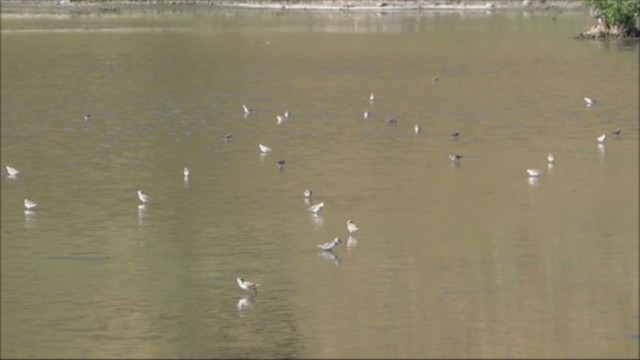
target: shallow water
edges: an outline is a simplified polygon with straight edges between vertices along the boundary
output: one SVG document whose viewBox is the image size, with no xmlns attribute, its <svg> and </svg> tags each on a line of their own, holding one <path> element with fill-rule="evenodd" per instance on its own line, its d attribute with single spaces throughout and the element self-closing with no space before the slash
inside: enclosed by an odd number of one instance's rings
<svg viewBox="0 0 640 360">
<path fill-rule="evenodd" d="M 2 17 L 1 161 L 22 171 L 15 180 L 1 176 L 2 292 L 2 357 L 127 358 L 181 357 L 236 358 L 638 357 L 638 45 L 572 40 L 593 21 L 582 13 L 460 12 L 367 14 L 239 11 L 150 11 Z M 313 189 L 313 201 L 327 204 L 316 218 L 307 211 L 303 189 Z M 234 280 L 239 276 L 262 284 L 256 297 L 241 291 Z M 333 256 L 322 254 L 316 246 L 339 236 L 344 240 Z M 623 134 L 597 147 L 595 137 L 619 127 Z M 155 199 L 140 209 L 136 191 L 140 189 Z M 538 181 L 527 180 L 526 168 L 545 170 Z M 21 201 L 27 197 L 40 204 L 26 215 Z M 345 226 L 352 218 L 360 229 L 351 240 Z M 292 118 L 278 127 L 275 116 L 291 110 Z M 259 156 L 259 143 L 273 147 L 272 155 Z M 557 155 L 556 165 L 548 169 L 546 155 L 550 150 Z M 584 95 L 598 99 L 595 107 L 585 107 Z M 449 162 L 451 152 L 463 155 L 459 165 Z M 399 121 L 394 128 L 382 122 L 391 116 Z M 256 111 L 243 118 L 242 103 Z M 183 166 L 191 168 L 190 180 L 183 180 Z M 462 132 L 457 141 L 448 136 L 453 130 Z M 420 135 L 412 133 L 415 123 L 423 126 Z M 286 158 L 283 172 L 275 164 Z"/>
</svg>

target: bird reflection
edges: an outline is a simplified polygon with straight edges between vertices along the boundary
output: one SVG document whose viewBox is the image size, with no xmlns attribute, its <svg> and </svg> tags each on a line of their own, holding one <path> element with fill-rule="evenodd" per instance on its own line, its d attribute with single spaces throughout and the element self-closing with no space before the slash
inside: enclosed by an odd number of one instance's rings
<svg viewBox="0 0 640 360">
<path fill-rule="evenodd" d="M 462 157 L 461 155 L 457 154 L 450 154 L 448 157 L 451 162 L 453 168 L 458 167 L 460 164 L 460 160 Z"/>
<path fill-rule="evenodd" d="M 548 172 L 551 173 L 554 168 L 554 164 L 552 163 L 548 163 Z"/>
<path fill-rule="evenodd" d="M 537 177 L 528 177 L 527 179 L 527 183 L 532 186 L 537 186 L 539 183 L 539 178 Z"/>
<path fill-rule="evenodd" d="M 237 310 L 240 311 L 249 309 L 254 307 L 255 305 L 255 300 L 254 296 L 247 296 L 240 298 L 237 303 Z"/>
<path fill-rule="evenodd" d="M 32 228 L 34 227 L 34 223 L 36 212 L 32 210 L 26 210 L 24 211 L 25 217 L 25 227 L 28 228 Z"/>
<path fill-rule="evenodd" d="M 601 143 L 600 143 L 598 144 L 597 145 L 598 153 L 600 157 L 601 160 L 603 160 L 605 156 L 605 145 Z"/>
<path fill-rule="evenodd" d="M 330 251 L 323 251 L 319 253 L 318 256 L 328 261 L 332 261 L 337 267 L 339 265 L 341 260 L 340 259 L 336 254 Z"/>
<path fill-rule="evenodd" d="M 311 214 L 310 216 L 312 221 L 317 227 L 322 226 L 324 220 L 322 216 L 317 214 Z"/>
<path fill-rule="evenodd" d="M 189 181 L 190 169 L 189 169 L 186 167 L 184 167 L 183 172 L 183 180 L 185 188 L 188 188 Z"/>
<path fill-rule="evenodd" d="M 356 238 L 352 236 L 348 236 L 350 237 L 347 240 L 347 249 L 349 250 L 352 248 L 356 247 L 358 242 Z"/>
<path fill-rule="evenodd" d="M 146 216 L 146 210 L 147 208 L 145 204 L 142 204 L 138 205 L 138 225 L 141 226 L 143 225 L 143 221 Z"/>
</svg>

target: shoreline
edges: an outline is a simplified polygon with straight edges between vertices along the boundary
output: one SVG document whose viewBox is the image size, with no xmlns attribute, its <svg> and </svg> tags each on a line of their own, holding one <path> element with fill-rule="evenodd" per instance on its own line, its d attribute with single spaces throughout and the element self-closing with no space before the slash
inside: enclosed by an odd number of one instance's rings
<svg viewBox="0 0 640 360">
<path fill-rule="evenodd" d="M 515 10 L 533 11 L 556 10 L 586 10 L 581 0 L 515 0 L 511 1 L 491 0 L 464 0 L 460 1 L 414 0 L 305 0 L 301 1 L 293 0 L 282 0 L 278 1 L 268 0 L 239 1 L 191 0 L 135 0 L 113 1 L 78 0 L 74 1 L 64 0 L 2 0 L 0 11 L 4 13 L 32 9 L 55 9 L 63 11 L 69 11 L 77 9 L 93 9 L 117 11 L 130 8 L 147 7 L 194 7 L 248 10 L 291 11 L 321 11 L 364 12 L 413 11 L 434 11 L 447 10 L 470 11 Z"/>
</svg>

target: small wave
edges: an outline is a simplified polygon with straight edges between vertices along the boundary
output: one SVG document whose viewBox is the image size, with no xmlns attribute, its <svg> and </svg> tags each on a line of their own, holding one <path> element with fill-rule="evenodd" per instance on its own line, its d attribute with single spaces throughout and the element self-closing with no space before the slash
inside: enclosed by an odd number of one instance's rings
<svg viewBox="0 0 640 360">
<path fill-rule="evenodd" d="M 51 256 L 46 258 L 49 260 L 64 260 L 85 261 L 99 261 L 106 260 L 110 258 L 109 256 L 101 255 L 62 255 L 60 256 Z"/>
<path fill-rule="evenodd" d="M 47 33 L 155 33 L 178 32 L 185 32 L 190 30 L 187 28 L 182 28 L 175 27 L 171 28 L 68 28 L 46 29 L 4 29 L 0 31 L 3 34 L 24 34 Z"/>
</svg>

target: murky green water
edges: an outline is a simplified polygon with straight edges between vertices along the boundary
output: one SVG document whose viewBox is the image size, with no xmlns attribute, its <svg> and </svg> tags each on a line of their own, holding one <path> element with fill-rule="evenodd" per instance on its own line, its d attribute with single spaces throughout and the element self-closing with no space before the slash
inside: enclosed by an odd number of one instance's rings
<svg viewBox="0 0 640 360">
<path fill-rule="evenodd" d="M 638 46 L 572 40 L 593 21 L 584 13 L 410 13 L 368 14 L 147 9 L 117 14 L 85 13 L 29 16 L 3 15 L 1 35 L 2 70 L 1 112 L 2 358 L 301 358 L 638 357 Z M 302 195 L 305 187 L 314 190 L 313 203 L 326 202 L 318 217 L 311 216 Z M 258 296 L 250 296 L 236 286 L 236 276 L 262 284 Z M 339 236 L 344 240 L 333 256 L 323 256 L 316 246 Z M 623 134 L 597 147 L 595 137 L 619 127 Z M 139 209 L 136 191 L 140 189 L 155 200 Z M 349 242 L 346 220 L 353 219 L 360 229 Z M 545 170 L 538 181 L 527 180 L 526 168 Z M 40 203 L 30 214 L 23 210 L 24 197 Z M 547 168 L 546 155 L 550 150 L 558 156 L 554 168 Z M 14 180 L 6 176 L 6 164 L 22 171 Z M 272 155 L 259 156 L 259 143 L 273 147 Z M 276 115 L 291 111 L 289 121 L 277 126 Z M 458 166 L 447 159 L 452 152 L 463 156 Z M 599 104 L 587 109 L 584 96 L 596 98 Z M 382 122 L 391 116 L 399 121 L 394 128 Z M 185 165 L 192 169 L 189 181 L 182 179 Z M 242 103 L 256 111 L 244 118 Z M 448 136 L 454 129 L 462 133 L 457 141 Z M 280 172 L 276 160 L 287 160 Z"/>
</svg>

